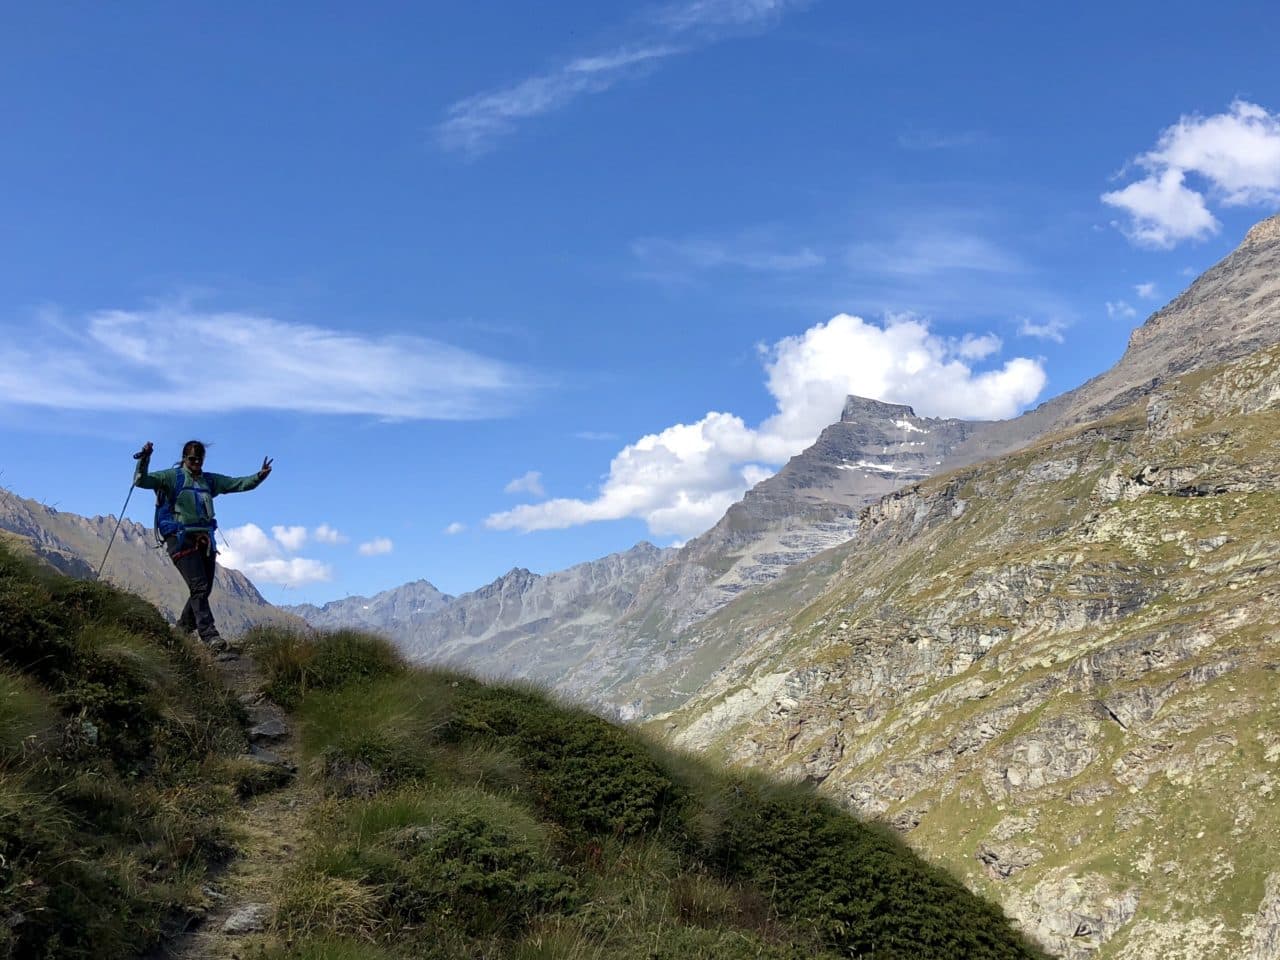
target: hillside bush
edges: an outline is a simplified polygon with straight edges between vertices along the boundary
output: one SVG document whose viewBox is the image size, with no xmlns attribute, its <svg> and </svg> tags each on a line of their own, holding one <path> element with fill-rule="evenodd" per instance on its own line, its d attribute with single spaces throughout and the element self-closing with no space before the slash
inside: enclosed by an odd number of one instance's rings
<svg viewBox="0 0 1280 960">
<path fill-rule="evenodd" d="M 538 803 L 553 820 L 579 832 L 636 837 L 657 828 L 682 800 L 680 790 L 637 739 L 620 728 L 584 711 L 559 706 L 536 694 L 511 688 L 489 687 L 468 680 L 456 699 L 454 715 L 439 733 L 442 740 L 458 744 L 479 738 L 505 748 L 518 758 L 530 775 Z"/>
</svg>

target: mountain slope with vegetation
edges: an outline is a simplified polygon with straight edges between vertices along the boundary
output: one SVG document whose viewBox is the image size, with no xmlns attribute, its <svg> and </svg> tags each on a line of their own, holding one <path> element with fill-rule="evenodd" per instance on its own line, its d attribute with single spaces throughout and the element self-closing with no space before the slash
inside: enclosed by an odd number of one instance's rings
<svg viewBox="0 0 1280 960">
<path fill-rule="evenodd" d="M 1039 942 L 1063 957 L 1157 960 L 1280 956 L 1280 809 L 1274 799 L 1280 784 L 1280 444 L 1280 347 L 1163 382 L 1144 399 L 1102 420 L 1051 435 L 1019 453 L 940 476 L 885 498 L 862 516 L 858 538 L 789 576 L 771 602 L 722 610 L 717 631 L 739 637 L 711 683 L 659 725 L 679 743 L 713 752 L 734 763 L 810 782 L 848 808 L 892 823 L 923 853 L 961 873 L 972 888 L 999 900 Z M 803 602 L 787 607 L 786 590 L 798 591 Z"/>
<path fill-rule="evenodd" d="M 247 638 L 252 657 L 215 665 L 204 650 L 170 630 L 153 606 L 107 585 L 68 579 L 0 549 L 0 958 L 138 957 L 153 947 L 190 960 L 249 955 L 271 958 L 620 957 L 675 958 L 1039 958 L 992 905 L 970 894 L 950 874 L 921 862 L 888 830 L 860 823 L 802 788 L 721 772 L 657 748 L 627 730 L 528 690 L 488 686 L 462 675 L 410 668 L 383 639 L 349 632 L 313 637 L 264 627 Z M 251 912 L 222 917 L 208 937 L 177 932 L 200 924 L 217 892 L 216 863 L 257 849 L 245 840 L 237 798 L 280 784 L 243 759 L 247 713 L 218 670 L 255 670 L 260 685 L 301 745 L 302 780 L 278 791 L 279 832 L 270 846 L 275 862 Z"/>
</svg>

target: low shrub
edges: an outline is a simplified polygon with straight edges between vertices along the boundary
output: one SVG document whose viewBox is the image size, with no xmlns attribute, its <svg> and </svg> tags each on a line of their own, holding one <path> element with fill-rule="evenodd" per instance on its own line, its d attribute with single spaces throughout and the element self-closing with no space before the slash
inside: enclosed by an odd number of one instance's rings
<svg viewBox="0 0 1280 960">
<path fill-rule="evenodd" d="M 530 777 L 537 800 L 550 817 L 569 828 L 582 832 L 635 837 L 657 828 L 667 814 L 681 803 L 681 792 L 639 741 L 618 727 L 584 711 L 559 707 L 534 694 L 509 688 L 489 688 L 470 681 L 456 699 L 454 715 L 439 734 L 444 741 L 462 745 L 475 740 L 488 741 L 518 757 Z"/>
</svg>

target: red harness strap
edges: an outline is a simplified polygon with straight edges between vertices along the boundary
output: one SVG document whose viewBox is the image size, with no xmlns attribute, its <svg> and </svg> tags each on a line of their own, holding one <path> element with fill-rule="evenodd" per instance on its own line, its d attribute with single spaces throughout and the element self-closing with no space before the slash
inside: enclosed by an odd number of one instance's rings
<svg viewBox="0 0 1280 960">
<path fill-rule="evenodd" d="M 208 552 L 210 548 L 210 537 L 206 534 L 202 533 L 195 536 L 192 545 L 176 552 L 171 557 L 172 561 L 176 561 L 198 552 Z"/>
</svg>

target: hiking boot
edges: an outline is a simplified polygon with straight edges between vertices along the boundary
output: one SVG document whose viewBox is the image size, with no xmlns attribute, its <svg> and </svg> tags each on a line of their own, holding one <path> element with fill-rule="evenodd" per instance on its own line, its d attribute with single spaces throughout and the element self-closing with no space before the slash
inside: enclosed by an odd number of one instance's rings
<svg viewBox="0 0 1280 960">
<path fill-rule="evenodd" d="M 229 651 L 230 644 L 216 632 L 201 638 L 205 646 L 215 653 L 223 653 Z"/>
</svg>

